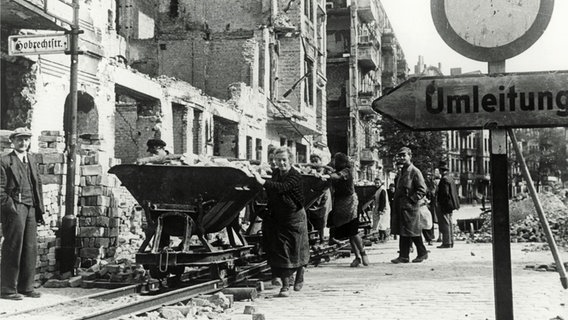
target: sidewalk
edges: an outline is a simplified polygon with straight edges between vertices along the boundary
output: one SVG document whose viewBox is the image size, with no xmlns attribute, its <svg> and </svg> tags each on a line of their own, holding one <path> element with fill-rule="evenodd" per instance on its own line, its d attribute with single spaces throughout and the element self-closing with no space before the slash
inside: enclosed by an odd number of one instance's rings
<svg viewBox="0 0 568 320">
<path fill-rule="evenodd" d="M 374 244 L 367 249 L 371 263 L 368 267 L 350 268 L 349 264 L 353 258 L 334 259 L 317 267 L 309 267 L 306 273 L 304 288 L 299 292 L 293 292 L 289 298 L 275 297 L 280 288 L 268 287 L 255 302 L 241 303 L 255 305 L 258 313 L 263 313 L 267 320 L 290 319 L 397 319 L 476 320 L 495 319 L 492 267 L 492 244 L 467 244 L 463 241 L 457 241 L 454 249 L 438 249 L 434 246 L 429 246 L 429 259 L 419 264 L 393 264 L 389 261 L 397 256 L 398 241 L 391 240 L 385 244 Z M 540 244 L 527 244 L 511 243 L 514 319 L 523 320 L 568 319 L 568 291 L 562 288 L 558 273 L 523 269 L 527 264 L 548 264 L 554 261 L 550 251 L 523 252 L 522 248 L 535 248 Z M 561 249 L 562 258 L 568 262 L 568 251 Z"/>
</svg>

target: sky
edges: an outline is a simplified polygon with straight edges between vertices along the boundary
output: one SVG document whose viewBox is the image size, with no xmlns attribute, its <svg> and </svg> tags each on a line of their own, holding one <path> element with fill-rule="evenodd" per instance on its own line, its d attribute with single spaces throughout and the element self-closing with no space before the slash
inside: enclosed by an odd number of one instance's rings
<svg viewBox="0 0 568 320">
<path fill-rule="evenodd" d="M 487 73 L 487 62 L 482 62 L 466 58 L 449 47 L 441 38 L 434 26 L 430 10 L 430 0 L 380 0 L 385 10 L 404 53 L 411 73 L 415 72 L 413 67 L 417 64 L 419 55 L 424 56 L 424 64 L 436 66 L 441 62 L 442 72 L 445 76 L 450 74 L 450 68 L 462 68 L 462 73 L 477 71 Z M 516 56 L 506 60 L 505 72 L 522 72 L 560 70 L 568 70 L 568 0 L 555 0 L 553 13 L 547 28 L 542 35 L 530 48 Z"/>
</svg>

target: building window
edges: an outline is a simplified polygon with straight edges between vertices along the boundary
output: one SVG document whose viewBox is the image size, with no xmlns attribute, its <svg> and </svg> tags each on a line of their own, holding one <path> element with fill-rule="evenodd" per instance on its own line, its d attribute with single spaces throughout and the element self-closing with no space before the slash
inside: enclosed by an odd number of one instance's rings
<svg viewBox="0 0 568 320">
<path fill-rule="evenodd" d="M 304 65 L 306 74 L 307 73 L 309 73 L 306 77 L 304 95 L 304 101 L 308 106 L 312 107 L 313 105 L 313 98 L 314 74 L 314 64 L 312 60 L 307 57 L 305 57 Z"/>
<path fill-rule="evenodd" d="M 246 138 L 246 158 L 247 160 L 251 160 L 253 155 L 253 148 L 252 141 L 252 137 L 248 136 Z"/>
<path fill-rule="evenodd" d="M 263 148 L 262 143 L 262 139 L 258 139 L 257 137 L 256 142 L 256 149 L 255 147 L 256 153 L 256 160 L 262 161 L 262 150 Z"/>
<path fill-rule="evenodd" d="M 311 21 L 313 16 L 313 0 L 304 0 L 304 13 L 307 18 Z"/>
</svg>

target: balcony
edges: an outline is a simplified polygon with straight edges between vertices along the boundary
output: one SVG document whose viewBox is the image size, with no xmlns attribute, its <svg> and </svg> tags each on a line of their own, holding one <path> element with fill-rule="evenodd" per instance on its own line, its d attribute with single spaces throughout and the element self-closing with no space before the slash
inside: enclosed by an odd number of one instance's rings
<svg viewBox="0 0 568 320">
<path fill-rule="evenodd" d="M 60 31 L 70 29 L 70 23 L 72 22 L 73 12 L 72 7 L 66 3 L 59 0 L 47 0 L 43 1 L 25 0 L 2 0 L 0 8 L 2 25 L 10 28 L 17 29 L 57 30 Z"/>
<path fill-rule="evenodd" d="M 394 51 L 394 49 L 396 45 L 396 41 L 395 36 L 391 29 L 385 29 L 381 37 L 381 41 L 382 45 L 381 48 L 386 51 Z"/>
<path fill-rule="evenodd" d="M 369 23 L 373 21 L 377 21 L 379 16 L 379 10 L 374 0 L 357 0 L 357 10 L 360 18 L 362 22 L 367 23 Z"/>
<path fill-rule="evenodd" d="M 359 95 L 357 99 L 357 103 L 358 109 L 361 114 L 366 115 L 374 114 L 376 113 L 371 107 L 372 102 L 375 98 L 373 93 L 359 93 Z"/>
<path fill-rule="evenodd" d="M 460 152 L 460 155 L 463 157 L 474 157 L 476 154 L 476 150 L 472 148 L 462 148 Z"/>
<path fill-rule="evenodd" d="M 360 43 L 358 46 L 358 61 L 361 66 L 365 68 L 372 69 L 376 69 L 378 66 L 378 53 L 376 47 L 371 43 Z"/>
<path fill-rule="evenodd" d="M 366 149 L 362 149 L 360 155 L 360 162 L 378 162 L 379 160 L 378 152 L 377 150 L 365 148 Z"/>
</svg>

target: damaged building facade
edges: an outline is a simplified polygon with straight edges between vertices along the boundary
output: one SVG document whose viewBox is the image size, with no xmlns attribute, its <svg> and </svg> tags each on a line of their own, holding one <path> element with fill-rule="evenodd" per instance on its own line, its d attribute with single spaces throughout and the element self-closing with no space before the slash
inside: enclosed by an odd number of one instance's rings
<svg viewBox="0 0 568 320">
<path fill-rule="evenodd" d="M 135 162 L 137 158 L 147 156 L 146 141 L 153 137 L 166 141 L 169 152 L 266 161 L 269 146 L 287 145 L 294 151 L 298 162 L 306 162 L 313 152 L 329 160 L 326 132 L 326 61 L 325 2 L 317 0 L 293 1 L 272 0 L 236 1 L 149 0 L 81 1 L 79 23 L 81 31 L 78 79 L 76 184 L 74 213 L 77 217 L 76 246 L 77 261 L 83 268 L 114 255 L 119 242 L 119 234 L 142 234 L 141 211 L 132 198 L 107 171 L 115 164 Z M 2 151 L 11 149 L 7 138 L 11 130 L 25 125 L 33 132 L 31 149 L 39 156 L 48 224 L 40 227 L 40 257 L 38 261 L 38 280 L 50 278 L 58 269 L 57 249 L 60 245 L 57 232 L 65 215 L 66 151 L 65 135 L 70 99 L 70 57 L 64 54 L 12 55 L 8 54 L 8 37 L 15 35 L 61 34 L 68 30 L 72 15 L 71 0 L 1 0 L 1 54 L 2 70 L 1 121 Z"/>
<path fill-rule="evenodd" d="M 377 114 L 371 108 L 372 101 L 381 95 L 386 93 L 408 77 L 408 68 L 405 58 L 386 13 L 379 0 L 328 0 L 326 4 L 328 17 L 327 28 L 327 73 L 328 79 L 327 88 L 328 142 L 331 153 L 340 152 L 347 153 L 354 161 L 361 180 L 370 180 L 378 176 L 384 178 L 388 173 L 383 167 L 376 145 L 380 129 L 376 125 Z"/>
</svg>

